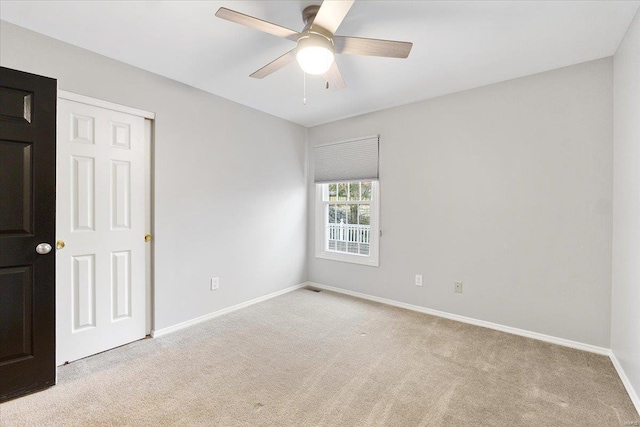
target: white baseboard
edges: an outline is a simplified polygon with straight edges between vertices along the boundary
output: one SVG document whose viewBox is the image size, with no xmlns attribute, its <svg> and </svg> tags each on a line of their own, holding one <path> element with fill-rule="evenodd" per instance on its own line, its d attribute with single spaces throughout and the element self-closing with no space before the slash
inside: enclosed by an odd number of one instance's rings
<svg viewBox="0 0 640 427">
<path fill-rule="evenodd" d="M 570 340 L 516 328 L 490 322 L 441 311 L 401 302 L 334 287 L 312 282 L 307 282 L 308 286 L 335 292 L 359 298 L 410 310 L 453 320 L 517 335 L 589 352 L 609 356 L 611 353 L 610 349 Z"/>
<path fill-rule="evenodd" d="M 640 413 L 640 398 L 634 388 L 626 374 L 622 366 L 615 355 L 615 353 L 611 350 L 610 358 L 628 394 L 636 409 L 639 415 Z"/>
<path fill-rule="evenodd" d="M 308 286 L 308 281 L 300 284 L 289 287 L 251 300 L 207 314 L 178 324 L 157 330 L 152 330 L 151 335 L 154 339 L 168 334 L 217 317 L 267 300 L 299 289 Z"/>
</svg>

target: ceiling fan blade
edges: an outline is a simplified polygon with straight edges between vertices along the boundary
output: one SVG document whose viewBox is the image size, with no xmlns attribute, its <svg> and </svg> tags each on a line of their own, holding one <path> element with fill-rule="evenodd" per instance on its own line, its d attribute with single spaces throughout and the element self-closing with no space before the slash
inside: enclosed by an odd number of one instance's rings
<svg viewBox="0 0 640 427">
<path fill-rule="evenodd" d="M 258 70 L 249 76 L 251 77 L 261 79 L 282 68 L 295 60 L 296 57 L 295 52 L 295 48 L 281 56 Z"/>
<path fill-rule="evenodd" d="M 321 5 L 319 10 L 311 26 L 317 25 L 334 34 L 346 16 L 353 4 L 355 0 L 324 0 Z"/>
<path fill-rule="evenodd" d="M 267 33 L 280 37 L 289 39 L 296 42 L 300 34 L 293 30 L 247 15 L 222 7 L 218 9 L 215 15 L 220 18 L 243 25 Z"/>
<path fill-rule="evenodd" d="M 336 53 L 347 54 L 402 58 L 407 58 L 411 50 L 413 44 L 410 42 L 395 41 L 374 39 L 354 37 L 334 36 L 333 39 Z"/>
<path fill-rule="evenodd" d="M 337 64 L 334 59 L 333 64 L 327 72 L 323 75 L 328 83 L 328 88 L 333 91 L 344 89 L 346 85 L 340 72 Z"/>
</svg>

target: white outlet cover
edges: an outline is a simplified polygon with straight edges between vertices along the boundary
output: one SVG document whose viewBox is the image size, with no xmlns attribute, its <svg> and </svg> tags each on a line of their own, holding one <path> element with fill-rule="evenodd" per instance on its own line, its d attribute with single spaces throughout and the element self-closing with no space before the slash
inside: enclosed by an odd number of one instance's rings
<svg viewBox="0 0 640 427">
<path fill-rule="evenodd" d="M 211 284 L 210 288 L 213 292 L 213 290 L 217 290 L 219 287 L 219 278 L 212 278 L 211 280 Z"/>
<path fill-rule="evenodd" d="M 423 276 L 419 274 L 416 274 L 415 279 L 415 285 L 418 286 L 423 286 Z"/>
<path fill-rule="evenodd" d="M 454 291 L 457 293 L 462 293 L 462 287 L 463 283 L 461 282 L 455 282 L 455 286 Z"/>
</svg>

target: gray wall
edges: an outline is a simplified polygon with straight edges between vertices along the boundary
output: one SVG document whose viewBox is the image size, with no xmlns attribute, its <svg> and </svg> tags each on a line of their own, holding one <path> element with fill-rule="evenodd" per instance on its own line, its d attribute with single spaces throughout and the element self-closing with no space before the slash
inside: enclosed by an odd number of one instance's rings
<svg viewBox="0 0 640 427">
<path fill-rule="evenodd" d="M 309 220 L 308 277 L 310 281 L 594 345 L 609 347 L 611 277 L 612 213 L 612 58 L 607 58 L 311 128 L 309 132 L 309 146 L 379 133 L 381 137 L 380 168 L 382 238 L 380 239 L 380 268 L 316 259 L 314 255 L 314 223 Z M 424 287 L 414 286 L 414 274 L 424 274 Z M 464 281 L 463 294 L 454 294 L 454 281 Z M 313 160 L 310 148 L 310 178 Z M 309 198 L 309 209 L 313 209 L 313 198 Z"/>
<path fill-rule="evenodd" d="M 176 82 L 61 42 L 5 22 L 0 23 L 0 65 L 56 78 L 60 89 L 155 112 L 155 329 L 160 329 L 303 282 L 305 278 L 306 188 L 305 155 L 305 128 Z M 220 290 L 213 292 L 209 291 L 209 279 L 215 276 L 220 277 Z"/>
<path fill-rule="evenodd" d="M 614 65 L 614 137 L 613 262 L 611 348 L 635 390 L 635 405 L 640 411 L 640 400 L 637 395 L 640 391 L 640 13 L 637 13 L 615 56 Z"/>
<path fill-rule="evenodd" d="M 157 116 L 155 148 L 156 296 L 156 330 L 305 281 L 311 281 L 604 347 L 609 347 L 612 222 L 612 59 L 604 59 L 316 127 L 308 131 L 309 145 L 381 133 L 382 236 L 379 268 L 314 259 L 313 214 L 307 223 L 307 206 L 313 209 L 305 184 L 305 128 L 4 22 L 0 34 L 0 65 L 58 78 L 62 89 L 155 112 Z M 221 290 L 209 292 L 209 277 L 221 277 Z M 453 281 L 464 281 L 464 294 L 453 294 Z M 424 274 L 424 287 L 415 287 L 412 280 L 417 273 Z M 309 236 L 305 261 L 305 233 Z"/>
</svg>

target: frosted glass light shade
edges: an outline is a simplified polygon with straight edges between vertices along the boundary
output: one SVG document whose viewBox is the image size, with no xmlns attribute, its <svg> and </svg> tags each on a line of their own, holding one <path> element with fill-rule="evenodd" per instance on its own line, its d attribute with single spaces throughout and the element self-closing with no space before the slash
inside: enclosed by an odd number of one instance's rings
<svg viewBox="0 0 640 427">
<path fill-rule="evenodd" d="M 323 74 L 329 70 L 334 61 L 333 44 L 329 39 L 320 35 L 311 33 L 307 36 L 299 39 L 296 54 L 296 58 L 300 66 L 305 73 L 315 75 Z"/>
</svg>

